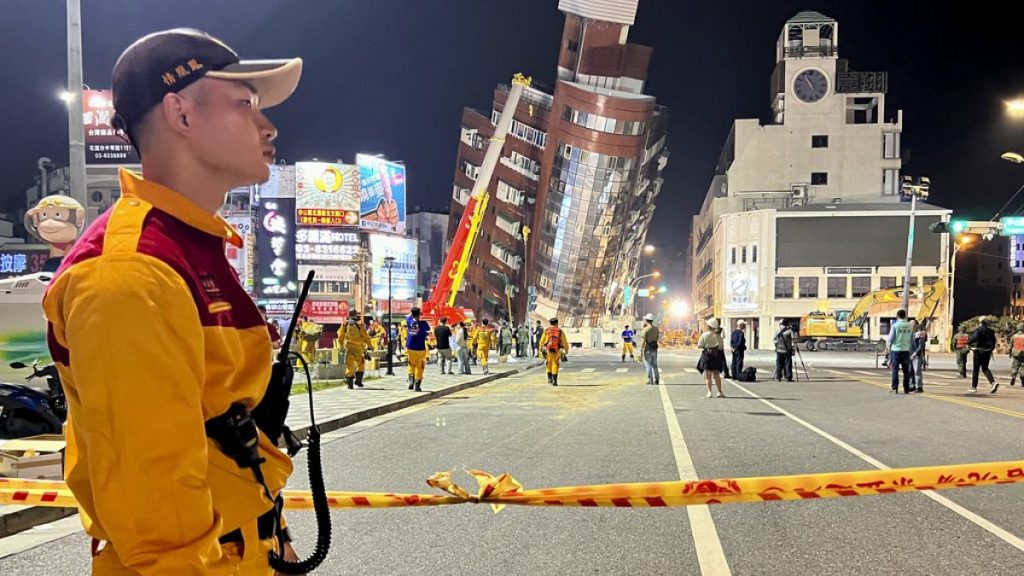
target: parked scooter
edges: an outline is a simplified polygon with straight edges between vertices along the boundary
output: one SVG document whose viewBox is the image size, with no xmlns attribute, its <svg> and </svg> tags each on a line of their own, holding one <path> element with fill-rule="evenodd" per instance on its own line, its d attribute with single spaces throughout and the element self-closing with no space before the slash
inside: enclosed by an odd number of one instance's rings
<svg viewBox="0 0 1024 576">
<path fill-rule="evenodd" d="M 9 365 L 15 369 L 31 368 L 33 372 L 25 381 L 31 381 L 37 378 L 46 378 L 47 388 L 43 389 L 27 385 L 0 382 L 0 439 L 11 439 L 44 434 L 60 434 L 67 414 L 66 400 L 57 370 L 53 362 L 41 366 L 36 363 L 29 366 L 18 361 Z"/>
</svg>

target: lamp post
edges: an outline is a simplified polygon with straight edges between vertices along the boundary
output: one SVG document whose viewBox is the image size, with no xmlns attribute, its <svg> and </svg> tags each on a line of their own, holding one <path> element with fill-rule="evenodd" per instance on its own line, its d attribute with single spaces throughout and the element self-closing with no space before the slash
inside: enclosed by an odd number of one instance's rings
<svg viewBox="0 0 1024 576">
<path fill-rule="evenodd" d="M 910 279 L 912 266 L 912 255 L 914 243 L 916 207 L 916 201 L 919 196 L 923 200 L 927 199 L 929 195 L 930 181 L 928 177 L 921 176 L 915 184 L 913 179 L 909 176 L 904 176 L 901 192 L 904 196 L 909 195 L 911 199 L 911 207 L 909 225 L 902 304 L 902 308 L 909 314 Z"/>
<path fill-rule="evenodd" d="M 636 285 L 642 280 L 648 278 L 660 278 L 661 274 L 659 271 L 655 271 L 650 274 L 643 275 L 636 278 L 630 282 L 628 286 L 632 289 Z M 636 303 L 638 297 L 634 295 L 631 305 L 631 309 L 632 313 L 635 313 Z"/>
<path fill-rule="evenodd" d="M 387 331 L 388 337 L 387 366 L 386 375 L 390 376 L 394 376 L 393 367 L 394 338 L 391 337 L 391 330 L 393 318 L 392 287 L 392 268 L 396 258 L 388 256 L 383 259 L 388 272 L 388 324 Z"/>
<path fill-rule="evenodd" d="M 956 258 L 958 253 L 961 249 L 969 246 L 973 241 L 972 236 L 963 236 L 955 241 L 951 262 L 950 278 L 948 283 L 949 289 L 949 315 L 951 324 L 953 324 L 953 330 L 956 331 L 955 324 L 954 308 L 955 302 Z M 953 343 L 947 339 L 947 345 L 951 347 Z"/>
</svg>

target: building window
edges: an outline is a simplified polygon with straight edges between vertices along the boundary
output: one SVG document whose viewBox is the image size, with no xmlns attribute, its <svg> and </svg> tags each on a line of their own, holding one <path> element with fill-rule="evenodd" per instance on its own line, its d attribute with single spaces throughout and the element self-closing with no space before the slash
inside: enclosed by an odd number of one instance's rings
<svg viewBox="0 0 1024 576">
<path fill-rule="evenodd" d="M 851 297 L 858 298 L 865 296 L 871 292 L 871 276 L 856 276 L 852 278 L 852 290 Z"/>
<path fill-rule="evenodd" d="M 811 185 L 828 185 L 828 172 L 813 172 L 811 175 Z"/>
<path fill-rule="evenodd" d="M 820 280 L 816 277 L 799 277 L 799 298 L 818 298 L 818 282 Z"/>
<path fill-rule="evenodd" d="M 829 148 L 829 137 L 826 135 L 812 135 L 812 148 Z"/>
<path fill-rule="evenodd" d="M 884 169 L 882 177 L 883 179 L 883 186 L 882 191 L 883 195 L 892 196 L 898 194 L 900 190 L 899 177 L 899 170 L 895 169 Z"/>
<path fill-rule="evenodd" d="M 846 277 L 829 277 L 827 280 L 827 293 L 829 298 L 843 298 L 847 297 L 847 286 L 848 282 Z"/>
<path fill-rule="evenodd" d="M 896 159 L 900 157 L 900 132 L 886 132 L 882 134 L 883 138 L 883 158 L 888 159 Z"/>
<path fill-rule="evenodd" d="M 794 294 L 794 279 L 791 277 L 775 277 L 775 298 L 793 298 Z"/>
<path fill-rule="evenodd" d="M 732 246 L 731 251 L 731 264 L 735 265 L 736 263 L 736 248 Z"/>
<path fill-rule="evenodd" d="M 753 263 L 757 263 L 758 250 L 758 246 L 756 244 L 751 247 L 751 262 Z"/>
<path fill-rule="evenodd" d="M 748 247 L 744 246 L 741 249 L 741 263 L 745 264 L 747 261 L 747 248 Z"/>
<path fill-rule="evenodd" d="M 894 276 L 881 276 L 880 279 L 880 289 L 892 289 L 897 286 L 896 277 Z"/>
<path fill-rule="evenodd" d="M 643 134 L 647 123 L 638 120 L 632 121 L 618 119 L 601 116 L 593 113 L 577 110 L 569 106 L 563 106 L 562 119 L 582 127 L 606 133 L 636 136 Z"/>
<path fill-rule="evenodd" d="M 919 281 L 918 277 L 914 276 L 913 276 L 909 278 L 909 287 L 914 288 L 912 287 L 916 287 L 919 285 Z"/>
<path fill-rule="evenodd" d="M 924 278 L 924 285 L 928 286 L 931 285 L 935 285 L 938 281 L 938 277 L 936 276 L 927 276 L 925 277 Z"/>
</svg>

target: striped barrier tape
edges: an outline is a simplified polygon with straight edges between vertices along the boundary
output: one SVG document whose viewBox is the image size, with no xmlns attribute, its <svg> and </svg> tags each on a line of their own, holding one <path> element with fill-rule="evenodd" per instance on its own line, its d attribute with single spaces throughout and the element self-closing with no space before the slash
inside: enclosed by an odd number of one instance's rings
<svg viewBox="0 0 1024 576">
<path fill-rule="evenodd" d="M 729 479 L 576 486 L 527 490 L 507 473 L 496 477 L 478 470 L 468 471 L 479 483 L 479 491 L 473 495 L 452 480 L 450 471 L 439 473 L 427 480 L 428 485 L 444 491 L 447 495 L 350 492 L 334 491 L 327 493 L 330 507 L 336 509 L 358 509 L 433 506 L 469 503 L 487 503 L 497 512 L 507 505 L 578 507 L 654 508 L 697 505 L 847 497 L 1019 483 L 1024 483 L 1024 460 L 960 465 Z M 0 478 L 0 504 L 12 504 L 59 507 L 75 507 L 75 499 L 63 482 Z M 284 490 L 283 497 L 287 509 L 312 509 L 312 498 L 308 491 Z"/>
</svg>

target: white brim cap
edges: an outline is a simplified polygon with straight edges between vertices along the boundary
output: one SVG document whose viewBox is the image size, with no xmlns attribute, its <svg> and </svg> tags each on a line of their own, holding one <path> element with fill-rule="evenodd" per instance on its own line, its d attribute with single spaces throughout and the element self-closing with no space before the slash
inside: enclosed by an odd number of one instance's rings
<svg viewBox="0 0 1024 576">
<path fill-rule="evenodd" d="M 295 91 L 301 76 L 303 62 L 301 58 L 273 60 L 244 60 L 237 63 L 228 65 L 219 70 L 207 72 L 205 77 L 244 82 L 251 86 L 259 97 L 258 108 L 263 109 L 275 106 L 285 101 Z"/>
</svg>

